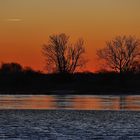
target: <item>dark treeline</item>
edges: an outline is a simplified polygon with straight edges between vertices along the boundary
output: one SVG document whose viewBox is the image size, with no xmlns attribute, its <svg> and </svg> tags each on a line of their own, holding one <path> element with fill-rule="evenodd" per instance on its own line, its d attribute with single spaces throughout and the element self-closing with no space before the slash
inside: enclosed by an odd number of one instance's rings
<svg viewBox="0 0 140 140">
<path fill-rule="evenodd" d="M 4 94 L 49 94 L 66 94 L 70 92 L 74 94 L 73 90 L 77 94 L 112 94 L 116 93 L 121 94 L 129 94 L 127 93 L 135 94 L 140 92 L 140 40 L 133 36 L 118 36 L 112 40 L 107 42 L 105 47 L 101 49 L 97 50 L 97 56 L 106 64 L 105 71 L 100 72 L 96 73 L 86 72 L 78 73 L 77 71 L 84 66 L 87 62 L 85 55 L 85 48 L 83 39 L 79 39 L 74 44 L 69 41 L 69 36 L 63 33 L 62 34 L 54 35 L 49 36 L 49 40 L 48 43 L 43 45 L 42 51 L 46 61 L 47 74 L 43 73 L 39 71 L 35 71 L 30 68 L 23 68 L 20 64 L 14 63 L 3 63 L 0 68 L 0 92 Z"/>
<path fill-rule="evenodd" d="M 30 68 L 24 68 L 20 65 L 16 63 L 5 63 L 1 65 L 0 70 L 0 90 L 1 94 L 54 94 L 67 94 L 71 91 L 71 94 L 113 94 L 128 94 L 130 91 L 130 94 L 134 94 L 138 93 L 139 95 L 140 87 L 140 72 L 134 73 L 131 72 L 120 75 L 119 73 L 111 72 L 102 72 L 94 73 L 86 72 L 70 74 L 63 73 L 59 74 L 45 74 L 38 71 L 35 71 Z M 72 91 L 76 91 L 77 92 L 72 92 Z"/>
</svg>

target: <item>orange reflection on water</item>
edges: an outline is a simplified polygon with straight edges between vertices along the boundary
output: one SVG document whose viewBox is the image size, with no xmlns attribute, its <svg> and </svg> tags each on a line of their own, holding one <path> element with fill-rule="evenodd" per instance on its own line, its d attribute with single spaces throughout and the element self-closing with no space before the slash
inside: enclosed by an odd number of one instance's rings
<svg viewBox="0 0 140 140">
<path fill-rule="evenodd" d="M 134 110 L 140 110 L 140 96 L 126 96 L 122 98 L 121 101 L 123 103 L 122 107 L 123 105 L 123 109 L 132 110 L 136 109 Z"/>
<path fill-rule="evenodd" d="M 120 108 L 120 102 L 119 97 L 117 98 L 111 99 L 113 98 L 109 99 L 108 99 L 97 97 L 96 96 L 93 98 L 89 96 L 83 97 L 85 96 L 81 97 L 83 96 L 78 96 L 74 99 L 73 100 L 74 104 L 73 107 L 74 109 L 87 110 L 93 110 L 91 109 L 98 110 L 108 109 L 111 110 L 119 110 Z"/>
<path fill-rule="evenodd" d="M 3 96 L 0 100 L 0 109 L 52 109 L 54 108 L 53 103 L 54 98 L 51 96 L 44 96 L 46 97 L 42 96 L 20 96 L 22 97 L 18 96 Z"/>
<path fill-rule="evenodd" d="M 26 96 L 22 95 L 14 95 L 10 96 L 9 94 L 8 96 L 2 95 L 0 97 L 0 109 L 65 109 L 84 110 L 140 110 L 140 96 L 97 96 L 87 95 L 83 96 L 77 95 L 72 96 L 64 95 L 66 96 L 58 95 L 39 95 Z"/>
</svg>

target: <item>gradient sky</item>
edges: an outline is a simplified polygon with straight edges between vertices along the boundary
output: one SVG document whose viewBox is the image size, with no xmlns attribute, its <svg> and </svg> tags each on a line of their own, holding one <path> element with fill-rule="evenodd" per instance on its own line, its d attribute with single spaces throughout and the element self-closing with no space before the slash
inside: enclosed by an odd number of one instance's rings
<svg viewBox="0 0 140 140">
<path fill-rule="evenodd" d="M 17 62 L 25 66 L 30 66 L 37 70 L 44 70 L 44 59 L 41 53 L 41 49 L 42 45 L 48 41 L 48 36 L 52 34 L 61 33 L 65 33 L 71 36 L 72 41 L 74 41 L 80 37 L 82 37 L 85 41 L 85 45 L 87 52 L 87 57 L 89 60 L 86 70 L 90 70 L 92 71 L 96 70 L 99 65 L 96 56 L 96 50 L 105 46 L 105 41 L 111 39 L 117 35 L 134 35 L 140 38 L 140 0 L 0 0 L 0 62 Z"/>
</svg>

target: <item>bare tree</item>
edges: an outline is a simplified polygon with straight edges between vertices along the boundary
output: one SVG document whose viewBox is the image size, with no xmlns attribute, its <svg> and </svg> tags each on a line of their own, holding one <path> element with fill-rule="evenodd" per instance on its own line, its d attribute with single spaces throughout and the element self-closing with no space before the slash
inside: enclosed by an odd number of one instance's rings
<svg viewBox="0 0 140 140">
<path fill-rule="evenodd" d="M 129 71 L 133 68 L 134 64 L 140 60 L 140 40 L 132 36 L 118 36 L 113 40 L 106 42 L 106 47 L 97 51 L 97 54 L 99 58 L 105 60 L 106 63 L 108 67 L 120 73 L 124 72 L 128 72 Z"/>
<path fill-rule="evenodd" d="M 48 71 L 62 73 L 74 73 L 78 67 L 80 67 L 84 66 L 85 62 L 86 62 L 84 58 L 85 49 L 84 47 L 84 43 L 83 39 L 79 39 L 74 45 L 70 44 L 69 43 L 69 36 L 65 35 L 67 34 L 62 33 L 62 34 L 55 35 L 51 35 L 49 38 L 49 40 L 48 44 L 43 45 L 43 53 L 46 59 L 46 62 Z"/>
</svg>

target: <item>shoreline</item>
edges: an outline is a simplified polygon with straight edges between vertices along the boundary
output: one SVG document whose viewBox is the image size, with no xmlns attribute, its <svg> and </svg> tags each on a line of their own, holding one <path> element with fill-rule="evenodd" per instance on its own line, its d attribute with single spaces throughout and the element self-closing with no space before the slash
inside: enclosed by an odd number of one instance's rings
<svg viewBox="0 0 140 140">
<path fill-rule="evenodd" d="M 113 95 L 111 96 L 116 96 L 119 95 L 117 96 L 129 95 L 127 96 L 132 95 L 140 95 L 140 91 L 84 91 L 68 90 L 59 90 L 51 91 L 47 90 L 49 91 L 0 91 L 0 95 L 60 95 L 64 96 L 75 95 L 82 95 L 80 96 L 89 95 L 101 96 L 105 95 L 110 96 Z"/>
</svg>

